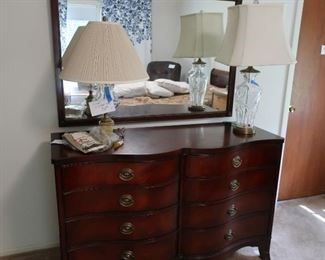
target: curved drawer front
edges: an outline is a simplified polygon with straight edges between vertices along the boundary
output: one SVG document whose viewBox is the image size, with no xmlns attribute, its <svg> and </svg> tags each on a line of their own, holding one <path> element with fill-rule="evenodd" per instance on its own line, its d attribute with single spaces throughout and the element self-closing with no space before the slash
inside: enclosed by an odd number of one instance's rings
<svg viewBox="0 0 325 260">
<path fill-rule="evenodd" d="M 63 167 L 62 182 L 64 192 L 88 186 L 92 186 L 109 184 L 140 184 L 145 186 L 159 184 L 167 181 L 177 176 L 178 170 L 178 159 L 171 159 L 169 160 L 147 162 L 122 162 L 102 163 L 86 164 Z"/>
<path fill-rule="evenodd" d="M 227 176 L 226 178 L 218 179 L 186 179 L 184 183 L 184 196 L 183 198 L 184 202 L 200 202 L 213 201 L 227 198 L 233 196 L 242 192 L 248 191 L 256 189 L 266 189 L 273 187 L 277 181 L 277 177 L 276 170 L 272 169 L 268 169 L 266 170 L 258 170 L 246 172 L 242 172 Z"/>
<path fill-rule="evenodd" d="M 70 246 L 76 246 L 82 244 L 108 240 L 122 240 L 145 239 L 163 235 L 175 231 L 177 227 L 177 207 L 174 206 L 169 208 L 157 211 L 145 212 L 141 213 L 141 215 L 133 215 L 127 214 L 112 216 L 103 215 L 72 220 L 66 224 L 67 236 L 67 241 Z"/>
<path fill-rule="evenodd" d="M 96 187 L 90 190 L 88 190 L 66 194 L 63 199 L 64 201 L 65 217 L 73 217 L 88 214 L 110 211 L 122 211 L 129 212 L 164 208 L 177 203 L 178 189 L 178 183 L 176 180 L 161 187 L 147 189 L 139 186 L 130 185 L 114 186 Z"/>
<path fill-rule="evenodd" d="M 221 203 L 211 204 L 190 204 L 182 206 L 182 228 L 206 228 L 215 226 L 223 224 L 243 215 L 259 211 L 266 211 L 271 210 L 273 204 L 274 196 L 271 192 L 259 191 L 261 192 L 252 192 L 237 196 L 233 198 Z"/>
<path fill-rule="evenodd" d="M 200 256 L 211 254 L 221 250 L 232 243 L 236 243 L 249 238 L 266 235 L 267 234 L 267 230 L 269 218 L 268 214 L 260 214 L 252 217 L 240 219 L 232 223 L 215 228 L 208 229 L 190 230 L 183 229 L 181 239 L 181 254 L 187 256 L 202 255 Z"/>
<path fill-rule="evenodd" d="M 281 146 L 277 144 L 255 144 L 245 148 L 238 149 L 230 148 L 222 152 L 214 154 L 196 155 L 191 155 L 186 158 L 186 166 L 185 175 L 189 177 L 211 177 L 228 174 L 234 171 L 250 168 L 257 168 L 278 165 L 281 154 Z"/>
<path fill-rule="evenodd" d="M 175 259 L 176 255 L 176 235 L 172 234 L 157 240 L 151 240 L 148 242 L 120 242 L 118 243 L 112 242 L 105 244 L 99 244 L 91 246 L 87 246 L 68 252 L 69 260 L 119 260 L 123 259 L 128 260 L 164 260 Z"/>
</svg>

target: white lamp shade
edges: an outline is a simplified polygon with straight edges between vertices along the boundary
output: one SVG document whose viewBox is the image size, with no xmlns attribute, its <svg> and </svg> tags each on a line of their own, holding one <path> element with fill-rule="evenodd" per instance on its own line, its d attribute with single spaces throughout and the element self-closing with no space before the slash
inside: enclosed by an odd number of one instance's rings
<svg viewBox="0 0 325 260">
<path fill-rule="evenodd" d="M 272 65 L 289 64 L 297 62 L 291 53 L 289 44 L 285 36 L 283 20 L 283 5 L 279 4 L 253 4 L 251 5 L 239 5 L 228 8 L 228 21 L 225 36 L 219 54 L 216 58 L 216 61 L 232 66 L 249 66 Z"/>
<path fill-rule="evenodd" d="M 60 78 L 65 80 L 93 84 L 106 84 L 127 83 L 146 80 L 149 78 L 147 73 L 126 33 L 120 24 L 108 22 L 90 22 L 84 27 L 79 27 L 66 50 L 62 59 L 62 69 Z"/>
<path fill-rule="evenodd" d="M 66 65 L 70 58 L 71 54 L 72 54 L 76 44 L 79 40 L 85 28 L 85 26 L 79 26 L 73 36 L 66 49 L 62 58 L 62 68 L 67 67 Z"/>
<path fill-rule="evenodd" d="M 223 37 L 224 33 L 223 26 L 223 13 L 206 13 L 200 12 L 200 13 L 182 16 L 181 17 L 181 32 L 179 42 L 174 57 L 179 58 L 192 58 L 213 57 L 217 57 L 217 52 L 220 47 Z"/>
</svg>

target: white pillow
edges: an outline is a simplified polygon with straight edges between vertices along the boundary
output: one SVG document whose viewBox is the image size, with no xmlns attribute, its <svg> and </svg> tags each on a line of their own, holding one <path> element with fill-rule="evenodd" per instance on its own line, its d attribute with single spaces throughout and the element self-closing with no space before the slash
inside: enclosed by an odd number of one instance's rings
<svg viewBox="0 0 325 260">
<path fill-rule="evenodd" d="M 147 81 L 146 84 L 147 91 L 147 95 L 152 98 L 166 97 L 170 97 L 174 95 L 175 94 L 167 89 L 160 87 L 157 82 L 153 81 Z"/>
<path fill-rule="evenodd" d="M 157 79 L 154 81 L 158 82 L 158 84 L 159 86 L 169 90 L 170 91 L 171 91 L 174 93 L 180 93 L 182 94 L 189 93 L 189 87 L 188 83 L 184 82 L 172 81 L 174 80 L 166 79 Z"/>
<path fill-rule="evenodd" d="M 115 84 L 114 87 L 114 92 L 115 96 L 119 98 L 120 97 L 130 98 L 142 96 L 146 96 L 146 88 L 145 81 L 141 82 L 134 83 L 120 84 Z"/>
</svg>

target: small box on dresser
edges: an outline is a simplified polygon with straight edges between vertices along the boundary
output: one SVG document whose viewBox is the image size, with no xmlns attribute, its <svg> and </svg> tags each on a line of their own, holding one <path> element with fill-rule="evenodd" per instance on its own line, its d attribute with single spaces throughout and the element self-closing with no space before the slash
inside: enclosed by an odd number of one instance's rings
<svg viewBox="0 0 325 260">
<path fill-rule="evenodd" d="M 52 145 L 52 160 L 55 170 L 60 233 L 61 259 L 75 260 L 100 259 L 121 260 L 133 259 L 148 260 L 191 259 L 221 259 L 243 246 L 259 246 L 262 259 L 269 259 L 269 252 L 276 192 L 283 139 L 258 128 L 255 136 L 246 138 L 235 136 L 230 123 L 197 126 L 180 126 L 136 129 L 126 129 L 125 145 L 117 151 L 85 155 L 57 145 Z M 52 139 L 60 138 L 60 134 L 52 134 Z"/>
</svg>

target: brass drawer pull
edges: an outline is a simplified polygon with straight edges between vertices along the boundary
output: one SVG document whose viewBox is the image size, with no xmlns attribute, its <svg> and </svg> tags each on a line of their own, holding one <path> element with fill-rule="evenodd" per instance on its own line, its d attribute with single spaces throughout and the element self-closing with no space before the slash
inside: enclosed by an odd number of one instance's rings
<svg viewBox="0 0 325 260">
<path fill-rule="evenodd" d="M 232 230 L 233 229 L 229 229 L 227 233 L 224 235 L 224 239 L 228 241 L 229 241 L 233 240 L 234 236 L 234 234 Z"/>
<path fill-rule="evenodd" d="M 120 180 L 125 181 L 130 181 L 134 178 L 134 174 L 133 170 L 129 168 L 124 168 L 126 169 L 122 169 L 119 173 L 119 176 Z"/>
<path fill-rule="evenodd" d="M 125 223 L 120 226 L 120 233 L 124 235 L 129 235 L 133 233 L 134 231 L 134 227 L 132 223 L 128 222 Z"/>
<path fill-rule="evenodd" d="M 232 164 L 234 168 L 239 168 L 242 164 L 242 158 L 241 160 L 240 156 L 235 156 L 232 160 Z"/>
<path fill-rule="evenodd" d="M 121 258 L 119 259 L 124 260 L 130 260 L 135 259 L 135 255 L 133 251 L 127 250 L 125 251 L 121 254 Z"/>
<path fill-rule="evenodd" d="M 232 180 L 230 183 L 230 189 L 233 191 L 237 191 L 239 189 L 240 185 L 239 181 L 235 179 L 236 180 Z"/>
<path fill-rule="evenodd" d="M 237 214 L 238 210 L 235 205 L 236 204 L 232 204 L 230 208 L 227 210 L 227 214 L 231 217 L 233 217 Z"/>
<path fill-rule="evenodd" d="M 134 200 L 132 196 L 133 195 L 128 194 L 124 194 L 123 196 L 122 194 L 119 200 L 120 205 L 124 207 L 129 207 L 133 205 L 134 205 Z"/>
</svg>

